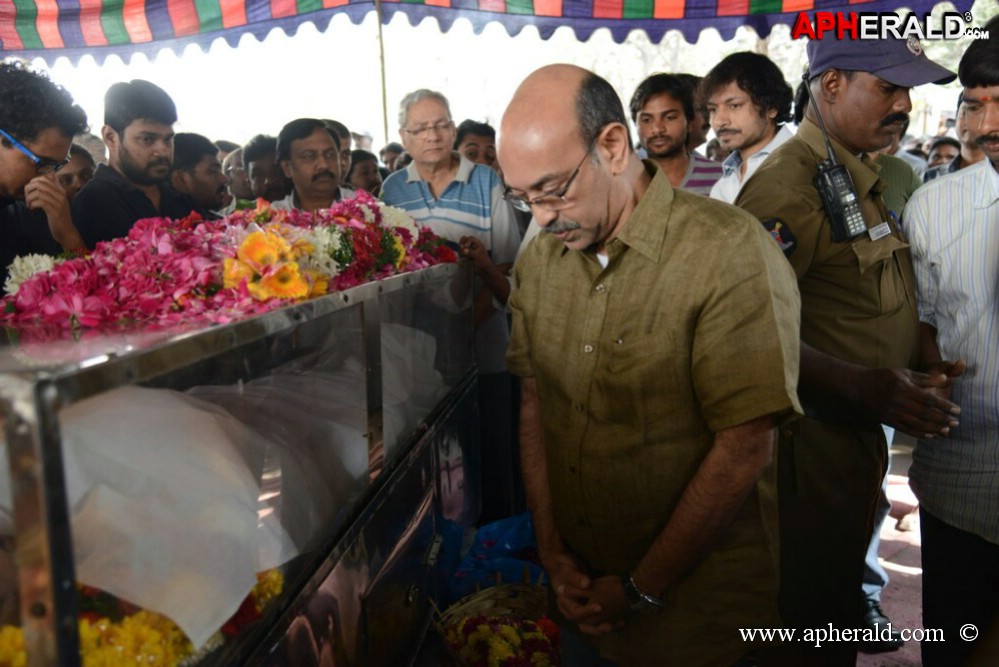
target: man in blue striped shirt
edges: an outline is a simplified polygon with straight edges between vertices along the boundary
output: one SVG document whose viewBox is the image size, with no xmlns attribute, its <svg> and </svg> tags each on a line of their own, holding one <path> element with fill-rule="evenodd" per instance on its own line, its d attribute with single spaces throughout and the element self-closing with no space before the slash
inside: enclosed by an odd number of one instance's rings
<svg viewBox="0 0 999 667">
<path fill-rule="evenodd" d="M 390 175 L 383 184 L 381 197 L 386 203 L 406 210 L 419 224 L 428 226 L 438 235 L 464 250 L 484 247 L 485 253 L 476 253 L 476 270 L 486 288 L 477 290 L 475 348 L 479 374 L 482 468 L 490 472 L 483 489 L 483 520 L 492 520 L 511 514 L 514 483 L 511 378 L 506 368 L 505 355 L 509 334 L 506 312 L 494 306 L 494 293 L 504 300 L 508 289 L 500 290 L 506 280 L 503 271 L 511 266 L 520 243 L 520 234 L 511 207 L 503 198 L 503 186 L 496 172 L 488 166 L 473 163 L 453 149 L 455 129 L 447 99 L 439 92 L 421 89 L 405 95 L 400 105 L 399 126 L 404 147 L 413 159 L 409 166 Z"/>
<path fill-rule="evenodd" d="M 945 641 L 922 643 L 923 662 L 927 667 L 969 664 L 970 657 L 979 660 L 973 664 L 996 664 L 999 624 L 999 282 L 999 26 L 994 18 L 987 27 L 990 37 L 973 42 L 960 61 L 959 76 L 964 88 L 964 111 L 968 128 L 987 159 L 956 173 L 943 176 L 917 190 L 906 209 L 904 223 L 911 244 L 917 281 L 923 364 L 931 364 L 943 359 L 962 359 L 950 373 L 957 376 L 949 398 L 961 408 L 960 424 L 942 437 L 918 440 L 909 479 L 920 503 L 923 573 L 923 627 L 943 629 Z"/>
</svg>

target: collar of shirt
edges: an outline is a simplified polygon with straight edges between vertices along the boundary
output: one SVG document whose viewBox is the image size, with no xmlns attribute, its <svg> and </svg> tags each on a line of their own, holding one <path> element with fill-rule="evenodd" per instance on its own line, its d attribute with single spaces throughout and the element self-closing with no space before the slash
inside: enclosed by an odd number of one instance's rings
<svg viewBox="0 0 999 667">
<path fill-rule="evenodd" d="M 978 189 L 981 193 L 981 200 L 975 206 L 976 209 L 986 209 L 998 203 L 999 203 L 999 173 L 987 157 L 978 163 L 966 169 L 979 169 L 980 185 Z"/>
<path fill-rule="evenodd" d="M 293 189 L 291 193 L 285 198 L 279 201 L 287 204 L 287 208 L 292 208 L 301 210 L 300 201 L 297 193 L 297 189 Z M 340 186 L 334 195 L 332 205 L 345 199 L 353 198 L 355 194 L 353 190 Z"/>
<path fill-rule="evenodd" d="M 772 139 L 761 149 L 748 158 L 750 164 L 758 164 L 765 160 L 767 156 L 794 135 L 786 124 L 780 126 Z M 741 151 L 735 149 L 722 163 L 724 175 L 728 176 L 738 170 L 742 163 Z"/>
<path fill-rule="evenodd" d="M 878 178 L 879 166 L 865 154 L 858 158 L 844 147 L 834 138 L 830 136 L 829 139 L 838 162 L 846 167 L 853 180 L 859 196 L 863 197 L 872 191 L 877 194 L 882 193 L 886 185 Z M 825 158 L 827 154 L 821 130 L 816 124 L 806 117 L 799 127 L 797 134 L 818 156 Z"/>
<path fill-rule="evenodd" d="M 98 164 L 93 176 L 93 180 L 100 181 L 107 181 L 122 189 L 134 190 L 134 191 L 142 193 L 145 197 L 145 193 L 126 179 L 123 175 L 113 168 L 106 164 Z"/>
<path fill-rule="evenodd" d="M 92 180 L 108 182 L 119 189 L 129 191 L 147 198 L 146 193 L 128 180 L 119 172 L 113 168 L 103 163 L 97 166 Z M 190 203 L 193 210 L 198 210 L 190 196 L 174 188 L 167 180 L 157 184 L 164 201 L 183 200 L 185 204 Z M 161 211 L 165 206 L 161 201 Z"/>
<path fill-rule="evenodd" d="M 476 164 L 472 162 L 456 151 L 451 152 L 452 159 L 458 158 L 459 162 L 458 169 L 453 181 L 468 182 L 471 173 Z M 415 161 L 406 166 L 407 182 L 416 182 L 425 181 L 420 175 Z"/>
<path fill-rule="evenodd" d="M 738 170 L 742 163 L 741 150 L 735 149 L 728 155 L 722 163 L 723 173 L 726 177 Z"/>
<path fill-rule="evenodd" d="M 612 257 L 621 251 L 613 248 L 619 243 L 631 248 L 654 262 L 660 262 L 663 253 L 668 224 L 664 224 L 664 220 L 668 221 L 676 193 L 675 189 L 671 186 L 664 172 L 657 167 L 655 163 L 649 160 L 643 160 L 646 172 L 652 178 L 649 186 L 617 236 L 608 245 L 608 256 Z"/>
</svg>

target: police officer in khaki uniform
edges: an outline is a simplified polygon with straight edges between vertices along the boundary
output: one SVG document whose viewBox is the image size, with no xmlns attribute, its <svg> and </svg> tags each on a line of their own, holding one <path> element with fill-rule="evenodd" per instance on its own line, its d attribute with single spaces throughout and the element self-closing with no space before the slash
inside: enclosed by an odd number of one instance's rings
<svg viewBox="0 0 999 667">
<path fill-rule="evenodd" d="M 862 610 L 860 593 L 864 558 L 871 531 L 876 498 L 885 472 L 887 449 L 881 423 L 922 438 L 946 433 L 956 425 L 957 407 L 944 398 L 954 367 L 945 362 L 917 373 L 918 325 L 912 264 L 907 242 L 881 196 L 886 186 L 866 153 L 886 146 L 911 111 L 909 88 L 918 84 L 950 82 L 955 75 L 926 58 L 917 40 L 842 41 L 829 38 L 809 42 L 807 80 L 813 97 L 796 137 L 779 147 L 744 186 L 735 204 L 758 216 L 784 251 L 797 276 L 801 295 L 801 360 L 799 392 L 807 417 L 781 430 L 778 456 L 781 541 L 781 611 L 786 625 L 801 628 L 858 628 Z M 851 231 L 829 217 L 836 202 L 824 202 L 815 182 L 828 150 L 818 123 L 820 113 L 836 158 L 852 178 L 856 196 L 840 191 L 836 198 L 843 206 L 856 201 L 863 221 Z M 848 641 L 824 645 L 818 650 L 789 646 L 795 664 L 855 664 L 858 637 Z"/>
</svg>

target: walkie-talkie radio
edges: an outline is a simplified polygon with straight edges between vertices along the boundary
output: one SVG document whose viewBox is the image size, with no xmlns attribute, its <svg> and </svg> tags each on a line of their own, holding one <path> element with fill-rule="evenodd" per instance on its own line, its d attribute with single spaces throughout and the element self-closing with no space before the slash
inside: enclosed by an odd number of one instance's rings
<svg viewBox="0 0 999 667">
<path fill-rule="evenodd" d="M 806 90 L 825 143 L 827 158 L 819 164 L 819 171 L 814 181 L 831 224 L 832 239 L 836 242 L 846 241 L 866 232 L 867 228 L 860 207 L 860 201 L 851 176 L 845 166 L 837 162 L 820 113 L 810 88 L 806 73 L 804 77 Z"/>
</svg>

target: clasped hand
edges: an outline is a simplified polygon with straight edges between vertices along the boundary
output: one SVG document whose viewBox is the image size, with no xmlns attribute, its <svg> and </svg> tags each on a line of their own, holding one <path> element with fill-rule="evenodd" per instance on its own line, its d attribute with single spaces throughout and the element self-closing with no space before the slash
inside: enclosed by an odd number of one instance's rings
<svg viewBox="0 0 999 667">
<path fill-rule="evenodd" d="M 570 554 L 560 554 L 549 559 L 546 563 L 559 610 L 566 619 L 577 624 L 580 631 L 586 634 L 598 636 L 624 627 L 626 618 L 630 613 L 630 608 L 619 577 L 611 575 L 594 579 L 589 576 L 578 562 Z"/>
<path fill-rule="evenodd" d="M 953 362 L 943 361 L 933 364 L 924 373 L 903 369 L 877 369 L 868 372 L 862 391 L 864 402 L 880 421 L 917 438 L 929 438 L 948 435 L 951 429 L 958 426 L 959 407 L 948 399 L 953 382 L 965 371 L 965 362 L 958 360 Z"/>
</svg>

